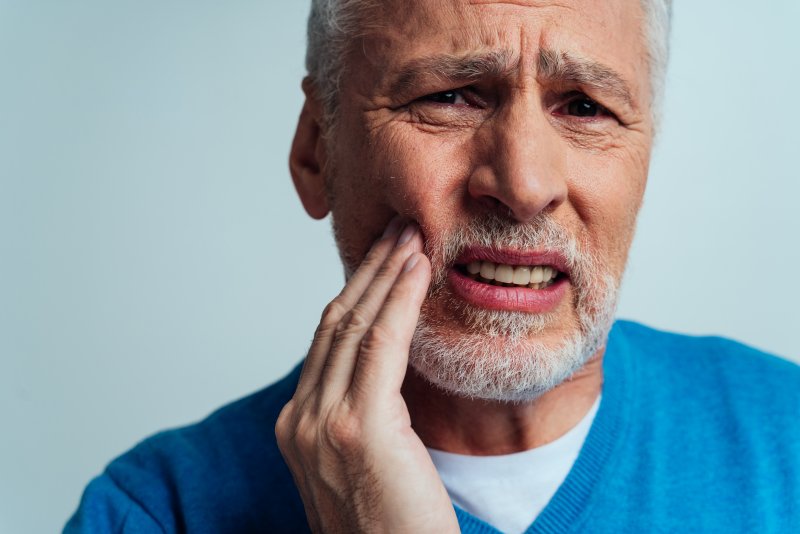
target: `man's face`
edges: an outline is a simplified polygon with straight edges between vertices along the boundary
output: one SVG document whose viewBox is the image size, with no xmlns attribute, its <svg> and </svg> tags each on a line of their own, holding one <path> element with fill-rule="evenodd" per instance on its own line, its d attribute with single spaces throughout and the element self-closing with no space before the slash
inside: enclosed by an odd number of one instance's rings
<svg viewBox="0 0 800 534">
<path fill-rule="evenodd" d="M 647 58 L 638 0 L 552 2 L 548 1 L 474 2 L 459 0 L 385 2 L 365 17 L 363 37 L 356 39 L 346 60 L 335 130 L 328 140 L 327 190 L 339 247 L 349 273 L 355 269 L 388 220 L 397 213 L 419 222 L 433 266 L 433 289 L 423 308 L 424 336 L 419 351 L 468 339 L 484 347 L 470 358 L 529 357 L 541 348 L 562 347 L 582 329 L 622 275 L 646 181 L 652 137 Z M 497 280 L 508 276 L 509 266 L 522 280 L 528 267 L 540 285 L 526 287 L 515 278 L 506 286 Z M 442 370 L 416 355 L 425 375 L 443 375 Z M 492 264 L 478 276 L 470 275 L 480 260 Z M 561 272 L 552 281 L 546 281 L 553 271 Z"/>
</svg>

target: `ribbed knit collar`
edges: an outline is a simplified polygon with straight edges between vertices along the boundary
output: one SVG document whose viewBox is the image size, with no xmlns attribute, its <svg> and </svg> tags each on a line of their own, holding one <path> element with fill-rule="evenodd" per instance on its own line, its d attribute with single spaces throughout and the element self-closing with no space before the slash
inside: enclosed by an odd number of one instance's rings
<svg viewBox="0 0 800 534">
<path fill-rule="evenodd" d="M 630 416 L 630 411 L 633 405 L 633 383 L 635 359 L 624 335 L 624 324 L 617 323 L 611 331 L 603 362 L 604 378 L 602 400 L 597 414 L 584 444 L 575 463 L 563 483 L 543 511 L 524 534 L 559 534 L 572 531 L 578 531 L 591 509 L 593 493 L 603 479 L 612 476 L 615 463 L 619 456 L 613 453 L 622 441 Z M 456 513 L 463 532 L 477 534 L 497 534 L 499 530 L 456 506 Z"/>
</svg>

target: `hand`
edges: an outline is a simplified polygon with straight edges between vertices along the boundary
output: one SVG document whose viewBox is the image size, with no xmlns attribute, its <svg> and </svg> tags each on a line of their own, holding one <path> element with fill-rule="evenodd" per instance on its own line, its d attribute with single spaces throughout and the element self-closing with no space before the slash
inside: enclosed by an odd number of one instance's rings
<svg viewBox="0 0 800 534">
<path fill-rule="evenodd" d="M 404 226 L 395 218 L 338 296 L 325 309 L 303 368 L 296 392 L 279 416 L 276 426 L 278 445 L 292 473 L 303 500 L 310 527 L 316 532 L 382 532 L 434 533 L 460 532 L 452 504 L 425 447 L 412 428 L 408 411 L 400 391 L 407 368 L 409 346 L 430 279 L 430 263 L 422 253 L 422 239 L 415 224 Z"/>
</svg>

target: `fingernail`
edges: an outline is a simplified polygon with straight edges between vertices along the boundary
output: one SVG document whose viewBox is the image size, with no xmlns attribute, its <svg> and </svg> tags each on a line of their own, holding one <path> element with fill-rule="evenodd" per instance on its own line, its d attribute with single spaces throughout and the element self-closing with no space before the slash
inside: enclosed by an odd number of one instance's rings
<svg viewBox="0 0 800 534">
<path fill-rule="evenodd" d="M 401 226 L 402 217 L 399 215 L 395 215 L 388 224 L 382 236 L 382 238 L 392 235 L 396 234 L 399 230 Z"/>
<path fill-rule="evenodd" d="M 405 272 L 412 270 L 419 260 L 419 255 L 417 254 L 413 254 L 405 263 L 402 271 Z"/>
<path fill-rule="evenodd" d="M 403 231 L 398 240 L 397 246 L 401 246 L 411 240 L 416 233 L 417 229 L 417 225 L 413 223 L 409 223 Z"/>
</svg>

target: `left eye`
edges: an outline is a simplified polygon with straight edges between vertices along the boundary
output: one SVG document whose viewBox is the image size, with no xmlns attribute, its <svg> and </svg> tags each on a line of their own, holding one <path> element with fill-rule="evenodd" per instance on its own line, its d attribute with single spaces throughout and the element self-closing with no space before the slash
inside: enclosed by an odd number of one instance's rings
<svg viewBox="0 0 800 534">
<path fill-rule="evenodd" d="M 611 114 L 605 108 L 593 100 L 587 97 L 580 97 L 572 100 L 565 104 L 559 111 L 561 114 L 579 117 L 594 117 Z"/>
<path fill-rule="evenodd" d="M 449 90 L 431 94 L 421 98 L 421 100 L 442 104 L 455 105 L 468 104 L 461 91 L 455 90 Z"/>
</svg>

